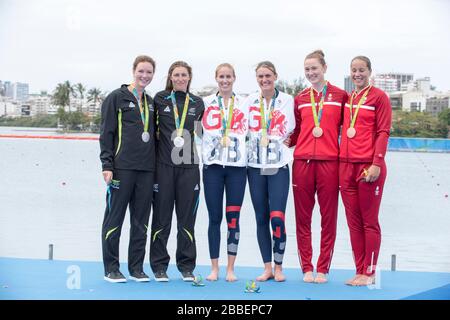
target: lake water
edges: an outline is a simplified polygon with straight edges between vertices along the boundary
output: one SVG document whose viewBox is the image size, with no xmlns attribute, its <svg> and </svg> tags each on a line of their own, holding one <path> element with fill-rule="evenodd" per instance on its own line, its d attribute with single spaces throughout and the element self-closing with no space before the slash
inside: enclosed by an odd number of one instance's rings
<svg viewBox="0 0 450 320">
<path fill-rule="evenodd" d="M 101 246 L 100 235 L 105 203 L 105 187 L 101 173 L 98 141 L 30 139 L 0 138 L 0 257 L 47 258 L 49 243 L 54 244 L 54 259 L 73 260 L 101 260 Z M 388 175 L 380 213 L 380 222 L 382 230 L 382 243 L 379 265 L 382 269 L 390 269 L 391 254 L 397 254 L 397 270 L 450 272 L 450 197 L 444 197 L 450 194 L 450 154 L 389 152 L 387 157 Z M 236 265 L 244 266 L 263 266 L 257 243 L 255 219 L 247 186 L 245 198 L 241 214 L 241 235 Z M 332 268 L 354 269 L 348 232 L 343 205 L 340 200 L 339 208 L 338 229 Z M 208 216 L 202 192 L 195 231 L 198 250 L 197 264 L 209 264 L 209 256 L 207 236 Z M 288 267 L 299 267 L 296 244 L 294 204 L 291 190 L 286 211 L 287 243 L 284 265 Z M 314 263 L 318 256 L 320 228 L 320 214 L 316 206 L 313 217 L 313 235 Z M 13 128 L 0 128 L 0 134 L 49 134 L 52 130 Z M 129 220 L 127 216 L 122 232 L 120 251 L 121 261 L 126 261 L 129 235 Z M 174 219 L 168 248 L 174 264 L 176 237 L 176 222 Z M 226 264 L 226 225 L 223 221 L 220 264 Z"/>
</svg>

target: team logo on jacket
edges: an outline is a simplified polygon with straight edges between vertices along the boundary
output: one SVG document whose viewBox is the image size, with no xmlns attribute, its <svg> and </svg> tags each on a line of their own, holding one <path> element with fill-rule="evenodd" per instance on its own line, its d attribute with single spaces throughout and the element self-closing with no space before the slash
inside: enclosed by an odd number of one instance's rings
<svg viewBox="0 0 450 320">
<path fill-rule="evenodd" d="M 333 97 L 331 93 L 329 93 L 327 100 L 330 101 L 332 101 Z"/>
<path fill-rule="evenodd" d="M 246 121 L 243 112 L 237 109 L 234 109 L 233 111 L 231 127 L 231 131 L 237 134 L 243 134 L 246 129 Z"/>
<path fill-rule="evenodd" d="M 286 116 L 283 114 L 278 110 L 274 110 L 270 126 L 270 134 L 272 135 L 281 136 L 285 135 L 287 123 Z"/>
<path fill-rule="evenodd" d="M 164 112 L 170 112 L 170 108 L 171 107 L 167 106 L 166 107 L 164 110 Z"/>
<path fill-rule="evenodd" d="M 215 130 L 222 129 L 222 124 L 220 110 L 218 106 L 211 106 L 205 110 L 202 120 L 203 127 L 207 130 Z M 246 120 L 242 111 L 238 109 L 233 109 L 232 120 L 230 126 L 230 131 L 234 133 L 241 134 L 245 133 L 246 127 Z"/>
<path fill-rule="evenodd" d="M 274 110 L 272 116 L 269 131 L 271 135 L 279 136 L 283 136 L 286 132 L 287 122 L 286 116 L 278 110 Z M 259 108 L 260 107 L 252 106 L 249 109 L 249 130 L 254 132 L 261 130 L 261 116 Z"/>
<path fill-rule="evenodd" d="M 194 106 L 192 109 L 191 107 L 188 111 L 188 115 L 194 115 L 195 117 L 195 112 L 196 110 Z"/>
<path fill-rule="evenodd" d="M 132 102 L 129 103 L 129 108 L 134 108 L 135 106 L 136 105 Z"/>
</svg>

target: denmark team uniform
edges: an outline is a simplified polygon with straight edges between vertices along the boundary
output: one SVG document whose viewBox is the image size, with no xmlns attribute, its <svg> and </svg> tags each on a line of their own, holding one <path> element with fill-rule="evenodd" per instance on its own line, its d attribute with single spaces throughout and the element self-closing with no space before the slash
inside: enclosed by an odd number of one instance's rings
<svg viewBox="0 0 450 320">
<path fill-rule="evenodd" d="M 344 118 L 340 149 L 340 156 L 339 181 L 341 194 L 346 211 L 347 220 L 357 274 L 371 275 L 375 273 L 381 241 L 381 232 L 378 220 L 378 214 L 387 172 L 384 158 L 386 153 L 391 124 L 391 106 L 388 96 L 381 90 L 373 86 L 369 86 L 357 93 L 353 91 L 353 115 L 360 101 L 361 103 L 354 127 L 356 133 L 351 139 L 347 135 L 347 129 L 351 127 L 350 110 L 350 97 L 344 112 Z M 372 164 L 380 167 L 381 171 L 379 178 L 375 181 L 370 183 L 364 180 L 365 172 Z M 366 95 L 365 99 L 361 100 Z"/>
<path fill-rule="evenodd" d="M 240 212 L 245 191 L 246 181 L 246 137 L 248 129 L 248 117 L 247 110 L 243 103 L 243 98 L 235 95 L 233 99 L 229 99 L 228 107 L 225 107 L 222 98 L 215 94 L 204 98 L 205 110 L 202 120 L 203 133 L 202 142 L 203 178 L 205 199 L 208 210 L 209 220 L 208 235 L 210 258 L 215 259 L 219 258 L 220 240 L 220 227 L 223 216 L 223 199 L 224 187 L 226 192 L 226 218 L 228 230 L 227 241 L 227 249 L 228 255 L 236 255 L 238 247 L 240 230 L 239 223 Z M 229 138 L 229 144 L 222 143 L 224 135 Z"/>
<path fill-rule="evenodd" d="M 311 227 L 313 210 L 315 203 L 315 193 L 317 192 L 321 218 L 321 237 L 320 254 L 317 264 L 317 272 L 327 274 L 330 268 L 336 235 L 339 187 L 338 189 L 338 180 L 339 166 L 338 162 L 339 150 L 338 142 L 344 107 L 348 96 L 346 92 L 328 82 L 323 100 L 323 106 L 320 123 L 320 127 L 324 133 L 319 137 L 314 137 L 313 132 L 315 124 L 312 108 L 311 88 L 306 88 L 295 97 L 295 109 L 296 127 L 291 137 L 291 145 L 295 145 L 292 179 L 296 217 L 296 231 L 298 252 L 303 273 L 315 270 L 312 261 Z M 322 98 L 323 92 L 318 92 L 312 88 L 316 110 L 319 114 L 319 103 Z"/>
<path fill-rule="evenodd" d="M 203 99 L 189 93 L 189 100 L 185 118 L 183 135 L 184 145 L 180 147 L 174 147 L 176 131 L 174 108 L 171 98 L 172 92 L 164 90 L 156 94 L 154 100 L 158 126 L 157 157 L 157 166 L 154 189 L 155 193 L 150 252 L 150 264 L 154 273 L 166 271 L 170 260 L 167 250 L 167 243 L 170 233 L 174 203 L 176 207 L 177 225 L 178 229 L 177 236 L 176 263 L 180 272 L 191 272 L 195 269 L 196 253 L 196 247 L 194 233 L 194 228 L 199 200 L 200 185 L 200 179 L 194 134 L 196 122 L 201 120 L 204 109 Z M 176 91 L 174 95 L 178 112 L 181 118 L 186 100 L 186 92 Z"/>
<path fill-rule="evenodd" d="M 273 112 L 267 131 L 268 141 L 266 147 L 262 143 L 264 139 L 262 124 L 266 122 L 262 117 L 260 109 L 261 93 L 259 92 L 250 95 L 245 103 L 248 107 L 249 117 L 249 139 L 247 149 L 247 172 L 251 197 L 256 217 L 258 242 L 264 263 L 272 262 L 272 249 L 275 263 L 281 266 L 286 245 L 285 212 L 287 199 L 289 191 L 289 169 L 288 164 L 292 159 L 292 153 L 283 142 L 290 134 L 295 127 L 294 108 L 294 102 L 292 97 L 277 90 L 273 101 Z M 271 106 L 266 104 L 264 97 L 262 102 L 267 121 Z M 270 235 L 270 225 L 272 226 L 273 244 Z"/>
</svg>

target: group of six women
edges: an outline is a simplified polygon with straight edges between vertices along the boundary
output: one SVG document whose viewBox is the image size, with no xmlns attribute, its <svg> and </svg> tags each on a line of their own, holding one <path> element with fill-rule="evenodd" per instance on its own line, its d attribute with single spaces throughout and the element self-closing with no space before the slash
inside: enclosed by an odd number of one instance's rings
<svg viewBox="0 0 450 320">
<path fill-rule="evenodd" d="M 128 267 L 131 279 L 142 282 L 150 280 L 143 270 L 151 203 L 153 208 L 150 242 L 150 264 L 156 281 L 169 281 L 166 271 L 170 260 L 167 248 L 174 206 L 177 218 L 177 237 L 176 264 L 185 281 L 193 281 L 196 257 L 194 229 L 200 194 L 199 158 L 195 145 L 195 134 L 202 139 L 201 151 L 204 192 L 209 217 L 208 240 L 212 269 L 206 280 L 214 281 L 219 278 L 220 227 L 223 216 L 223 195 L 226 194 L 225 216 L 228 225 L 226 281 L 237 281 L 234 269 L 240 234 L 239 220 L 247 178 L 256 219 L 257 239 L 264 264 L 264 271 L 256 280 L 285 281 L 282 266 L 286 243 L 285 211 L 289 190 L 289 164 L 293 159 L 292 180 L 295 207 L 297 247 L 305 282 L 325 283 L 330 269 L 336 233 L 339 190 L 344 203 L 357 274 L 346 283 L 355 286 L 367 285 L 374 282 L 381 239 L 378 215 L 386 173 L 385 157 L 391 122 L 391 106 L 386 93 L 369 84 L 372 63 L 366 56 L 357 56 L 351 62 L 351 76 L 356 88 L 350 95 L 324 79 L 327 67 L 322 50 L 317 50 L 306 56 L 304 63 L 305 77 L 312 84 L 294 98 L 276 88 L 277 73 L 274 65 L 266 60 L 256 66 L 256 79 L 260 90 L 246 97 L 235 94 L 232 87 L 236 79 L 234 68 L 229 63 L 219 64 L 214 75 L 218 85 L 218 92 L 203 99 L 189 92 L 192 75 L 192 68 L 182 60 L 173 63 L 168 72 L 166 89 L 156 94 L 153 100 L 144 90 L 151 81 L 156 67 L 154 60 L 147 56 L 138 56 L 133 65 L 133 82 L 114 91 L 103 101 L 100 142 L 103 176 L 107 185 L 106 206 L 102 230 L 102 243 L 105 280 L 112 282 L 126 282 L 119 268 L 119 239 L 127 207 L 130 212 L 130 239 L 128 255 Z M 315 277 L 312 261 L 311 222 L 316 192 L 321 214 L 321 244 Z"/>
</svg>

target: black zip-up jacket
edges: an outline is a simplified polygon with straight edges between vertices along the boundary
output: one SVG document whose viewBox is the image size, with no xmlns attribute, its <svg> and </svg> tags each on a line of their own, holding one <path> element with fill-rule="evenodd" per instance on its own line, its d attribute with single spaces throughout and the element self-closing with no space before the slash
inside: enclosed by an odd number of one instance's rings
<svg viewBox="0 0 450 320">
<path fill-rule="evenodd" d="M 150 171 L 155 171 L 155 120 L 154 107 L 152 98 L 146 94 L 146 97 L 149 110 L 149 126 L 148 131 L 150 135 L 150 139 L 146 144 L 142 139 L 142 134 L 144 131 L 144 126 L 141 116 L 138 102 L 134 96 L 128 89 L 125 83 L 120 88 L 113 91 L 107 96 L 102 105 L 101 110 L 100 153 L 100 158 L 103 170 L 111 170 L 118 169 Z M 144 102 L 144 96 L 141 101 Z"/>
<path fill-rule="evenodd" d="M 194 138 L 194 130 L 198 134 L 201 129 L 201 121 L 204 110 L 204 104 L 202 98 L 189 93 L 189 103 L 184 126 L 184 129 L 188 131 L 189 135 L 186 139 L 184 147 L 190 142 L 191 155 L 184 158 L 183 155 L 184 148 L 176 152 L 175 162 L 172 158 L 172 151 L 174 147 L 173 135 L 176 130 L 175 119 L 171 97 L 171 91 L 164 90 L 156 94 L 154 98 L 155 109 L 158 119 L 159 138 L 157 142 L 157 161 L 171 166 L 175 166 L 189 168 L 198 166 L 199 161 Z M 176 91 L 175 96 L 177 104 L 180 123 L 182 118 L 184 104 L 186 96 L 186 92 Z"/>
</svg>

